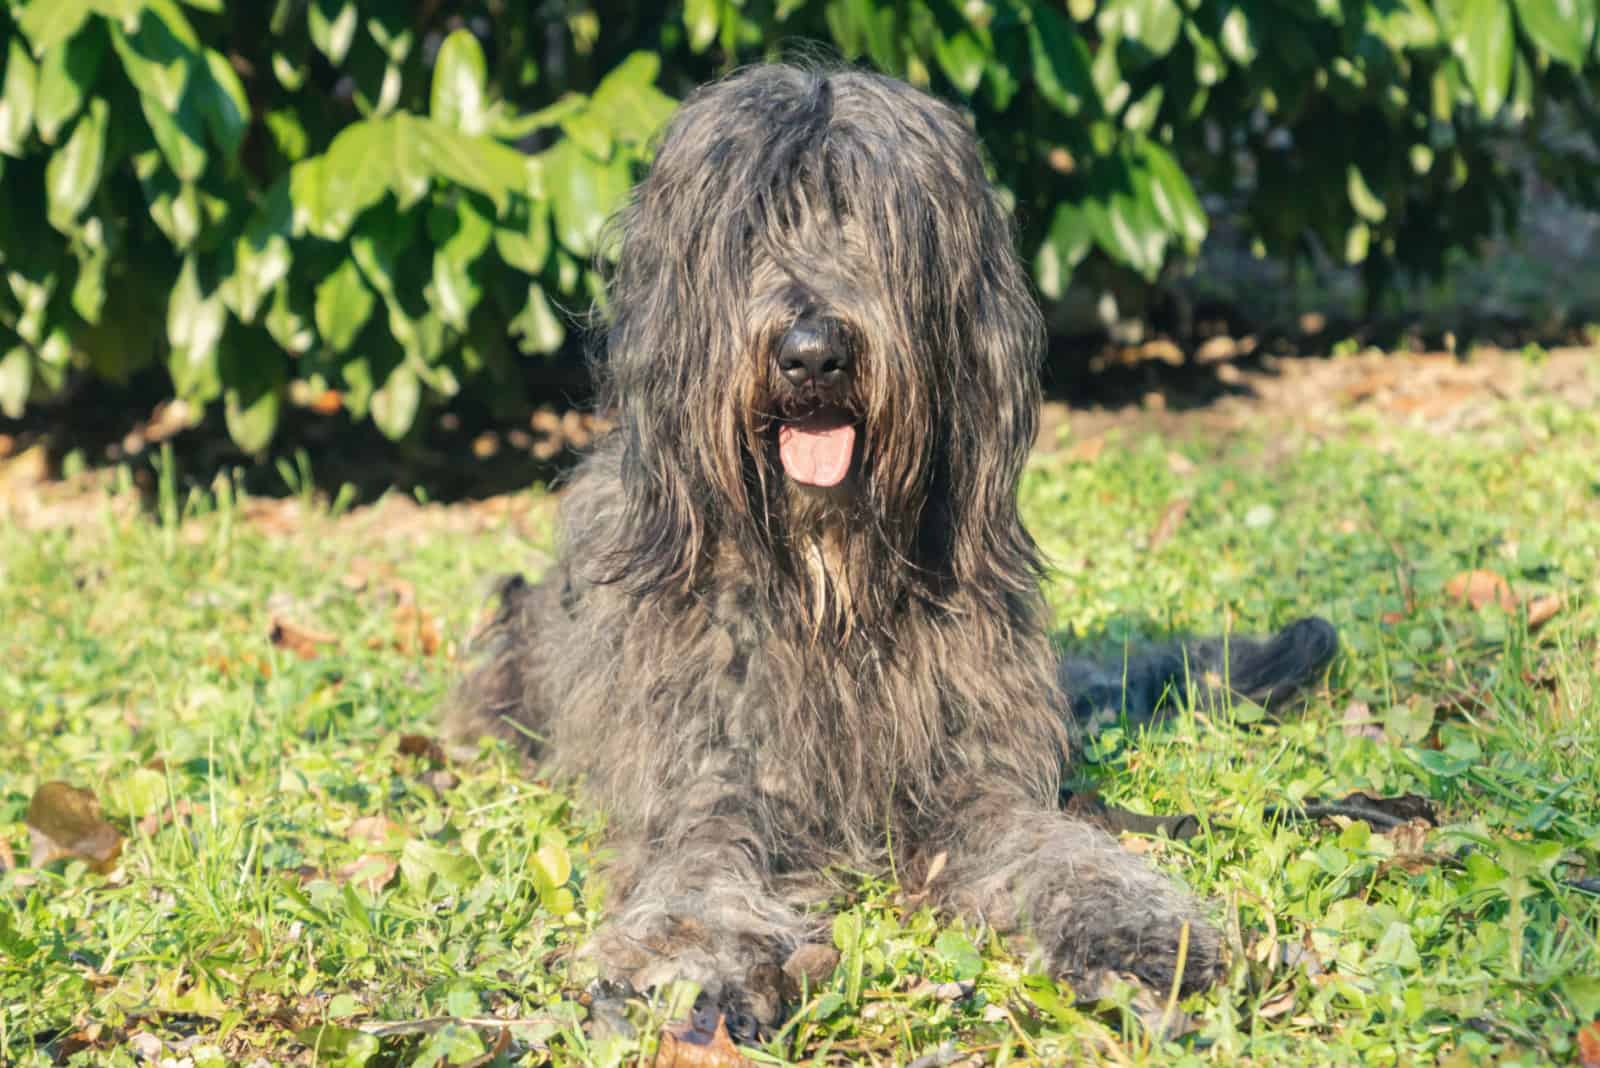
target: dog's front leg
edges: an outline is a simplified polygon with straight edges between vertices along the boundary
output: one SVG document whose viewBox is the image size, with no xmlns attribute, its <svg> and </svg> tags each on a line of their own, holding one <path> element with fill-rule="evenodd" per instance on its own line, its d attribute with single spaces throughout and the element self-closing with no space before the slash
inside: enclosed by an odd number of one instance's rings
<svg viewBox="0 0 1600 1068">
<path fill-rule="evenodd" d="M 713 805 L 689 805 L 653 821 L 648 833 L 615 840 L 618 852 L 610 869 L 621 898 L 583 951 L 610 978 L 626 978 L 638 989 L 658 988 L 677 978 L 699 983 L 703 992 L 696 1010 L 721 1010 L 735 1039 L 748 1040 L 777 1021 L 781 1007 L 780 978 L 782 962 L 802 938 L 806 924 L 804 914 L 779 897 L 773 886 L 770 839 L 746 800 L 748 793 L 727 787 L 682 790 L 683 797 L 717 794 Z"/>
<path fill-rule="evenodd" d="M 1186 993 L 1209 985 L 1221 973 L 1218 933 L 1203 919 L 1195 901 L 1175 883 L 1128 852 L 1103 831 L 1015 791 L 977 788 L 961 800 L 934 844 L 947 852 L 947 864 L 932 888 L 943 905 L 1006 932 L 1029 932 L 1047 968 L 1088 992 L 1096 989 L 1105 972 L 1130 973 L 1161 990 L 1168 990 L 1182 962 L 1181 987 Z"/>
</svg>

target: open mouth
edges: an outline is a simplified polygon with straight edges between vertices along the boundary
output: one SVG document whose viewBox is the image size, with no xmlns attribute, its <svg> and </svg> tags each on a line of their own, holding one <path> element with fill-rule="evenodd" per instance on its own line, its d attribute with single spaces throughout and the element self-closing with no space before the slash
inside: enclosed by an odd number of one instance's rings
<svg viewBox="0 0 1600 1068">
<path fill-rule="evenodd" d="M 816 487 L 833 487 L 842 482 L 849 473 L 853 459 L 856 434 L 856 420 L 845 408 L 826 406 L 781 423 L 778 432 L 779 457 L 786 474 L 796 482 Z"/>
</svg>

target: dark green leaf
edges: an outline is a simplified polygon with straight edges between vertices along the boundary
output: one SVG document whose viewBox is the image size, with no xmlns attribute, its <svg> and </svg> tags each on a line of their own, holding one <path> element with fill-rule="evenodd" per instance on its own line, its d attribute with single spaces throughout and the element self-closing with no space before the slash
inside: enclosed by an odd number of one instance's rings
<svg viewBox="0 0 1600 1068">
<path fill-rule="evenodd" d="M 20 419 L 29 396 L 32 383 L 32 357 L 26 346 L 16 345 L 0 356 L 0 412 L 12 419 Z"/>
<path fill-rule="evenodd" d="M 1517 20 L 1528 37 L 1541 49 L 1557 60 L 1576 70 L 1581 70 L 1585 64 L 1596 30 L 1596 0 L 1514 0 Z"/>
<path fill-rule="evenodd" d="M 1150 177 L 1152 201 L 1158 216 L 1171 232 L 1180 236 L 1190 251 L 1196 251 L 1207 234 L 1208 218 L 1187 176 L 1170 153 L 1154 141 L 1144 139 L 1140 145 L 1142 162 Z"/>
<path fill-rule="evenodd" d="M 518 348 L 525 354 L 549 354 L 559 349 L 565 338 L 565 331 L 560 320 L 553 312 L 542 288 L 536 282 L 528 286 L 527 300 L 521 312 L 509 324 L 510 331 L 521 338 Z"/>
<path fill-rule="evenodd" d="M 210 132 L 212 140 L 229 159 L 235 157 L 246 134 L 251 115 L 250 102 L 241 81 L 225 57 L 214 51 L 206 50 L 204 68 L 196 70 L 191 91 L 197 98 L 197 106 Z"/>
<path fill-rule="evenodd" d="M 488 109 L 485 58 L 477 40 L 468 30 L 460 29 L 451 33 L 442 44 L 435 61 L 430 102 L 430 118 L 468 134 L 480 134 L 486 131 Z"/>
<path fill-rule="evenodd" d="M 0 153 L 13 156 L 20 156 L 33 124 L 37 78 L 37 68 L 22 41 L 14 36 L 8 44 L 4 82 L 0 86 Z"/>
<path fill-rule="evenodd" d="M 230 436 L 242 450 L 252 453 L 259 452 L 270 442 L 278 423 L 287 371 L 283 354 L 260 330 L 233 324 L 223 337 L 219 351 L 219 365 L 224 391 L 225 420 Z"/>
<path fill-rule="evenodd" d="M 596 163 L 571 141 L 562 141 L 542 154 L 558 239 L 563 246 L 579 257 L 592 256 L 606 220 L 620 206 L 630 187 L 630 177 L 625 163 L 618 159 L 609 164 Z"/>
<path fill-rule="evenodd" d="M 18 26 L 27 38 L 35 56 L 40 57 L 75 35 L 96 6 L 93 0 L 31 0 L 15 14 Z"/>
<path fill-rule="evenodd" d="M 502 227 L 495 230 L 494 239 L 496 250 L 504 263 L 529 275 L 537 275 L 543 268 L 548 259 L 550 248 L 550 222 L 547 202 L 539 200 L 533 202 L 529 212 L 528 224 L 525 230 L 514 230 Z"/>
<path fill-rule="evenodd" d="M 308 11 L 308 28 L 313 45 L 336 66 L 342 64 L 349 51 L 358 24 L 359 10 L 356 0 L 311 0 Z"/>
<path fill-rule="evenodd" d="M 197 56 L 174 36 L 166 23 L 148 14 L 139 24 L 138 32 L 131 35 L 113 24 L 112 40 L 128 78 L 146 101 L 147 107 L 150 99 L 168 112 L 176 111 L 189 80 L 191 63 Z"/>
<path fill-rule="evenodd" d="M 382 386 L 372 393 L 369 409 L 374 423 L 390 440 L 398 440 L 410 430 L 420 406 L 421 385 L 414 371 L 403 363 L 393 369 Z M 418 868 L 448 880 L 466 863 L 462 857 L 439 861 L 436 854 L 448 851 L 434 849 L 414 840 L 407 843 L 402 858 L 401 865 L 408 881 L 416 881 Z"/>
<path fill-rule="evenodd" d="M 660 68 L 660 58 L 656 53 L 639 51 L 631 54 L 606 75 L 594 92 L 589 110 L 602 116 L 616 137 L 637 144 L 648 143 L 665 124 L 676 108 L 676 101 L 659 90 L 654 84 Z"/>
<path fill-rule="evenodd" d="M 1063 202 L 1056 207 L 1049 231 L 1039 250 L 1035 263 L 1035 277 L 1042 293 L 1050 299 L 1059 299 L 1066 291 L 1072 273 L 1087 255 L 1094 239 L 1087 216 L 1073 204 Z"/>
<path fill-rule="evenodd" d="M 1095 96 L 1090 70 L 1091 60 L 1087 46 L 1075 28 L 1052 7 L 1040 6 L 1033 11 L 1033 19 L 1028 28 L 1028 39 L 1034 79 L 1041 95 L 1058 110 L 1068 116 L 1077 116 Z"/>
<path fill-rule="evenodd" d="M 305 227 L 314 235 L 330 240 L 343 240 L 357 216 L 382 198 L 390 189 L 393 177 L 394 143 L 397 133 L 394 117 L 356 121 L 341 131 L 322 158 L 297 164 L 290 184 L 297 222 L 303 218 Z"/>
<path fill-rule="evenodd" d="M 52 155 L 46 168 L 47 216 L 52 226 L 65 233 L 73 232 L 78 216 L 88 204 L 99 184 L 104 161 L 109 107 L 103 98 L 95 98 L 75 125 L 66 143 Z"/>
<path fill-rule="evenodd" d="M 278 180 L 262 199 L 244 232 L 235 243 L 233 272 L 220 289 L 229 307 L 241 321 L 248 322 L 254 319 L 262 302 L 287 275 L 291 265 L 290 237 L 292 230 L 292 210 L 287 177 Z"/>
<path fill-rule="evenodd" d="M 1228 0 L 1223 5 L 1223 15 L 1220 28 L 1219 41 L 1223 51 L 1232 61 L 1241 66 L 1248 67 L 1256 58 L 1259 48 L 1257 20 L 1245 5 L 1235 0 Z"/>
<path fill-rule="evenodd" d="M 721 20 L 721 10 L 724 0 L 685 0 L 683 19 L 684 25 L 689 35 L 689 42 L 691 50 L 696 53 L 704 52 L 716 39 Z"/>
<path fill-rule="evenodd" d="M 167 311 L 168 365 L 178 397 L 205 401 L 215 397 L 221 386 L 218 349 L 228 317 L 219 292 L 203 292 L 195 256 L 186 257 L 170 296 Z"/>
<path fill-rule="evenodd" d="M 474 268 L 493 234 L 493 222 L 478 211 L 471 197 L 463 195 L 456 197 L 454 205 L 442 212 L 449 219 L 441 228 L 446 231 L 433 233 L 436 250 L 433 258 L 430 302 L 445 323 L 461 331 L 466 331 L 468 318 L 482 296 L 482 287 L 476 278 Z"/>
<path fill-rule="evenodd" d="M 1437 7 L 1441 14 L 1451 50 L 1461 63 L 1480 114 L 1486 118 L 1494 118 L 1504 105 L 1510 89 L 1515 41 L 1510 0 L 1438 0 Z"/>
<path fill-rule="evenodd" d="M 414 147 L 433 175 L 466 187 L 489 198 L 498 213 L 505 213 L 511 196 L 526 196 L 533 192 L 533 171 L 528 157 L 486 136 L 470 137 L 440 124 L 405 116 L 395 116 L 395 121 L 410 119 L 400 129 L 398 136 L 410 137 Z"/>
<path fill-rule="evenodd" d="M 353 260 L 346 259 L 316 287 L 315 320 L 318 332 L 324 343 L 335 352 L 343 352 L 349 348 L 370 316 L 375 302 L 374 294 L 363 281 L 360 269 Z"/>
<path fill-rule="evenodd" d="M 415 222 L 412 214 L 398 211 L 392 199 L 385 199 L 376 207 L 363 215 L 351 236 L 351 253 L 369 284 L 389 302 L 397 298 L 396 274 L 401 256 L 414 240 Z"/>
<path fill-rule="evenodd" d="M 1386 205 L 1372 190 L 1357 164 L 1353 162 L 1347 166 L 1347 177 L 1346 186 L 1348 199 L 1357 215 L 1371 223 L 1381 223 L 1387 214 Z"/>
<path fill-rule="evenodd" d="M 1102 7 L 1096 24 L 1105 38 L 1118 37 L 1137 46 L 1143 60 L 1158 59 L 1167 55 L 1175 44 L 1183 25 L 1183 12 L 1176 0 L 1114 0 Z"/>
<path fill-rule="evenodd" d="M 96 79 L 107 42 L 105 32 L 98 22 L 94 22 L 63 45 L 46 53 L 39 63 L 34 123 L 44 141 L 54 144 L 61 129 L 76 116 Z"/>
<path fill-rule="evenodd" d="M 941 69 L 954 87 L 964 95 L 971 95 L 980 83 L 985 67 L 990 57 L 975 32 L 963 28 L 947 37 L 937 37 L 934 46 L 935 57 Z"/>
</svg>

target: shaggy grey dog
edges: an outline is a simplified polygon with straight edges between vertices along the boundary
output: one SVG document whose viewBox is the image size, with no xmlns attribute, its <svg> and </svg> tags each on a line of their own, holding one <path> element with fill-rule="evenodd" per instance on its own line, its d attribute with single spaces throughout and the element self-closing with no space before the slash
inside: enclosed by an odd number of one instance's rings
<svg viewBox="0 0 1600 1068">
<path fill-rule="evenodd" d="M 956 111 L 904 84 L 869 73 L 758 66 L 699 90 L 682 104 L 625 215 L 602 372 L 602 400 L 619 425 L 580 466 L 563 500 L 560 559 L 537 586 L 509 579 L 480 661 L 457 694 L 450 717 L 454 734 L 500 733 L 585 790 L 610 818 L 609 916 L 585 949 L 603 972 L 646 988 L 676 976 L 699 981 L 739 1031 L 779 1013 L 781 964 L 798 945 L 826 935 L 831 869 L 894 874 L 947 910 L 1032 940 L 1042 966 L 1079 983 L 1110 970 L 1193 991 L 1219 974 L 1219 939 L 1191 898 L 1100 830 L 1061 813 L 1057 796 L 1071 749 L 1073 710 L 1058 679 L 1085 681 L 1082 715 L 1119 703 L 1141 714 L 1183 670 L 1220 669 L 1217 643 L 1165 650 L 1115 670 L 1057 660 L 1048 638 L 1038 551 L 1018 518 L 1016 483 L 1035 434 L 1042 325 L 971 130 Z M 1332 630 L 1310 620 L 1265 643 L 1235 643 L 1232 670 L 1259 694 L 1302 683 L 1332 655 Z"/>
</svg>

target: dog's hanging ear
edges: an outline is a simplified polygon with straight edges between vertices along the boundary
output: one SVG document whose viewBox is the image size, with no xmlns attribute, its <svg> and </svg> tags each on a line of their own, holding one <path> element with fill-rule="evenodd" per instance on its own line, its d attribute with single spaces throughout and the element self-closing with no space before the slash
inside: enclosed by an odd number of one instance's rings
<svg viewBox="0 0 1600 1068">
<path fill-rule="evenodd" d="M 1045 334 L 1043 322 L 1015 253 L 1009 220 L 985 182 L 977 204 L 968 199 L 959 210 L 973 213 L 957 231 L 966 247 L 947 249 L 947 255 L 966 257 L 960 272 L 950 279 L 949 334 L 956 339 L 953 381 L 947 398 L 944 476 L 948 481 L 951 562 L 957 581 L 1017 593 L 1036 590 L 1040 575 L 1037 550 L 1020 521 L 1016 499 L 1018 480 L 1035 438 L 1040 400 L 1039 369 Z"/>
</svg>

